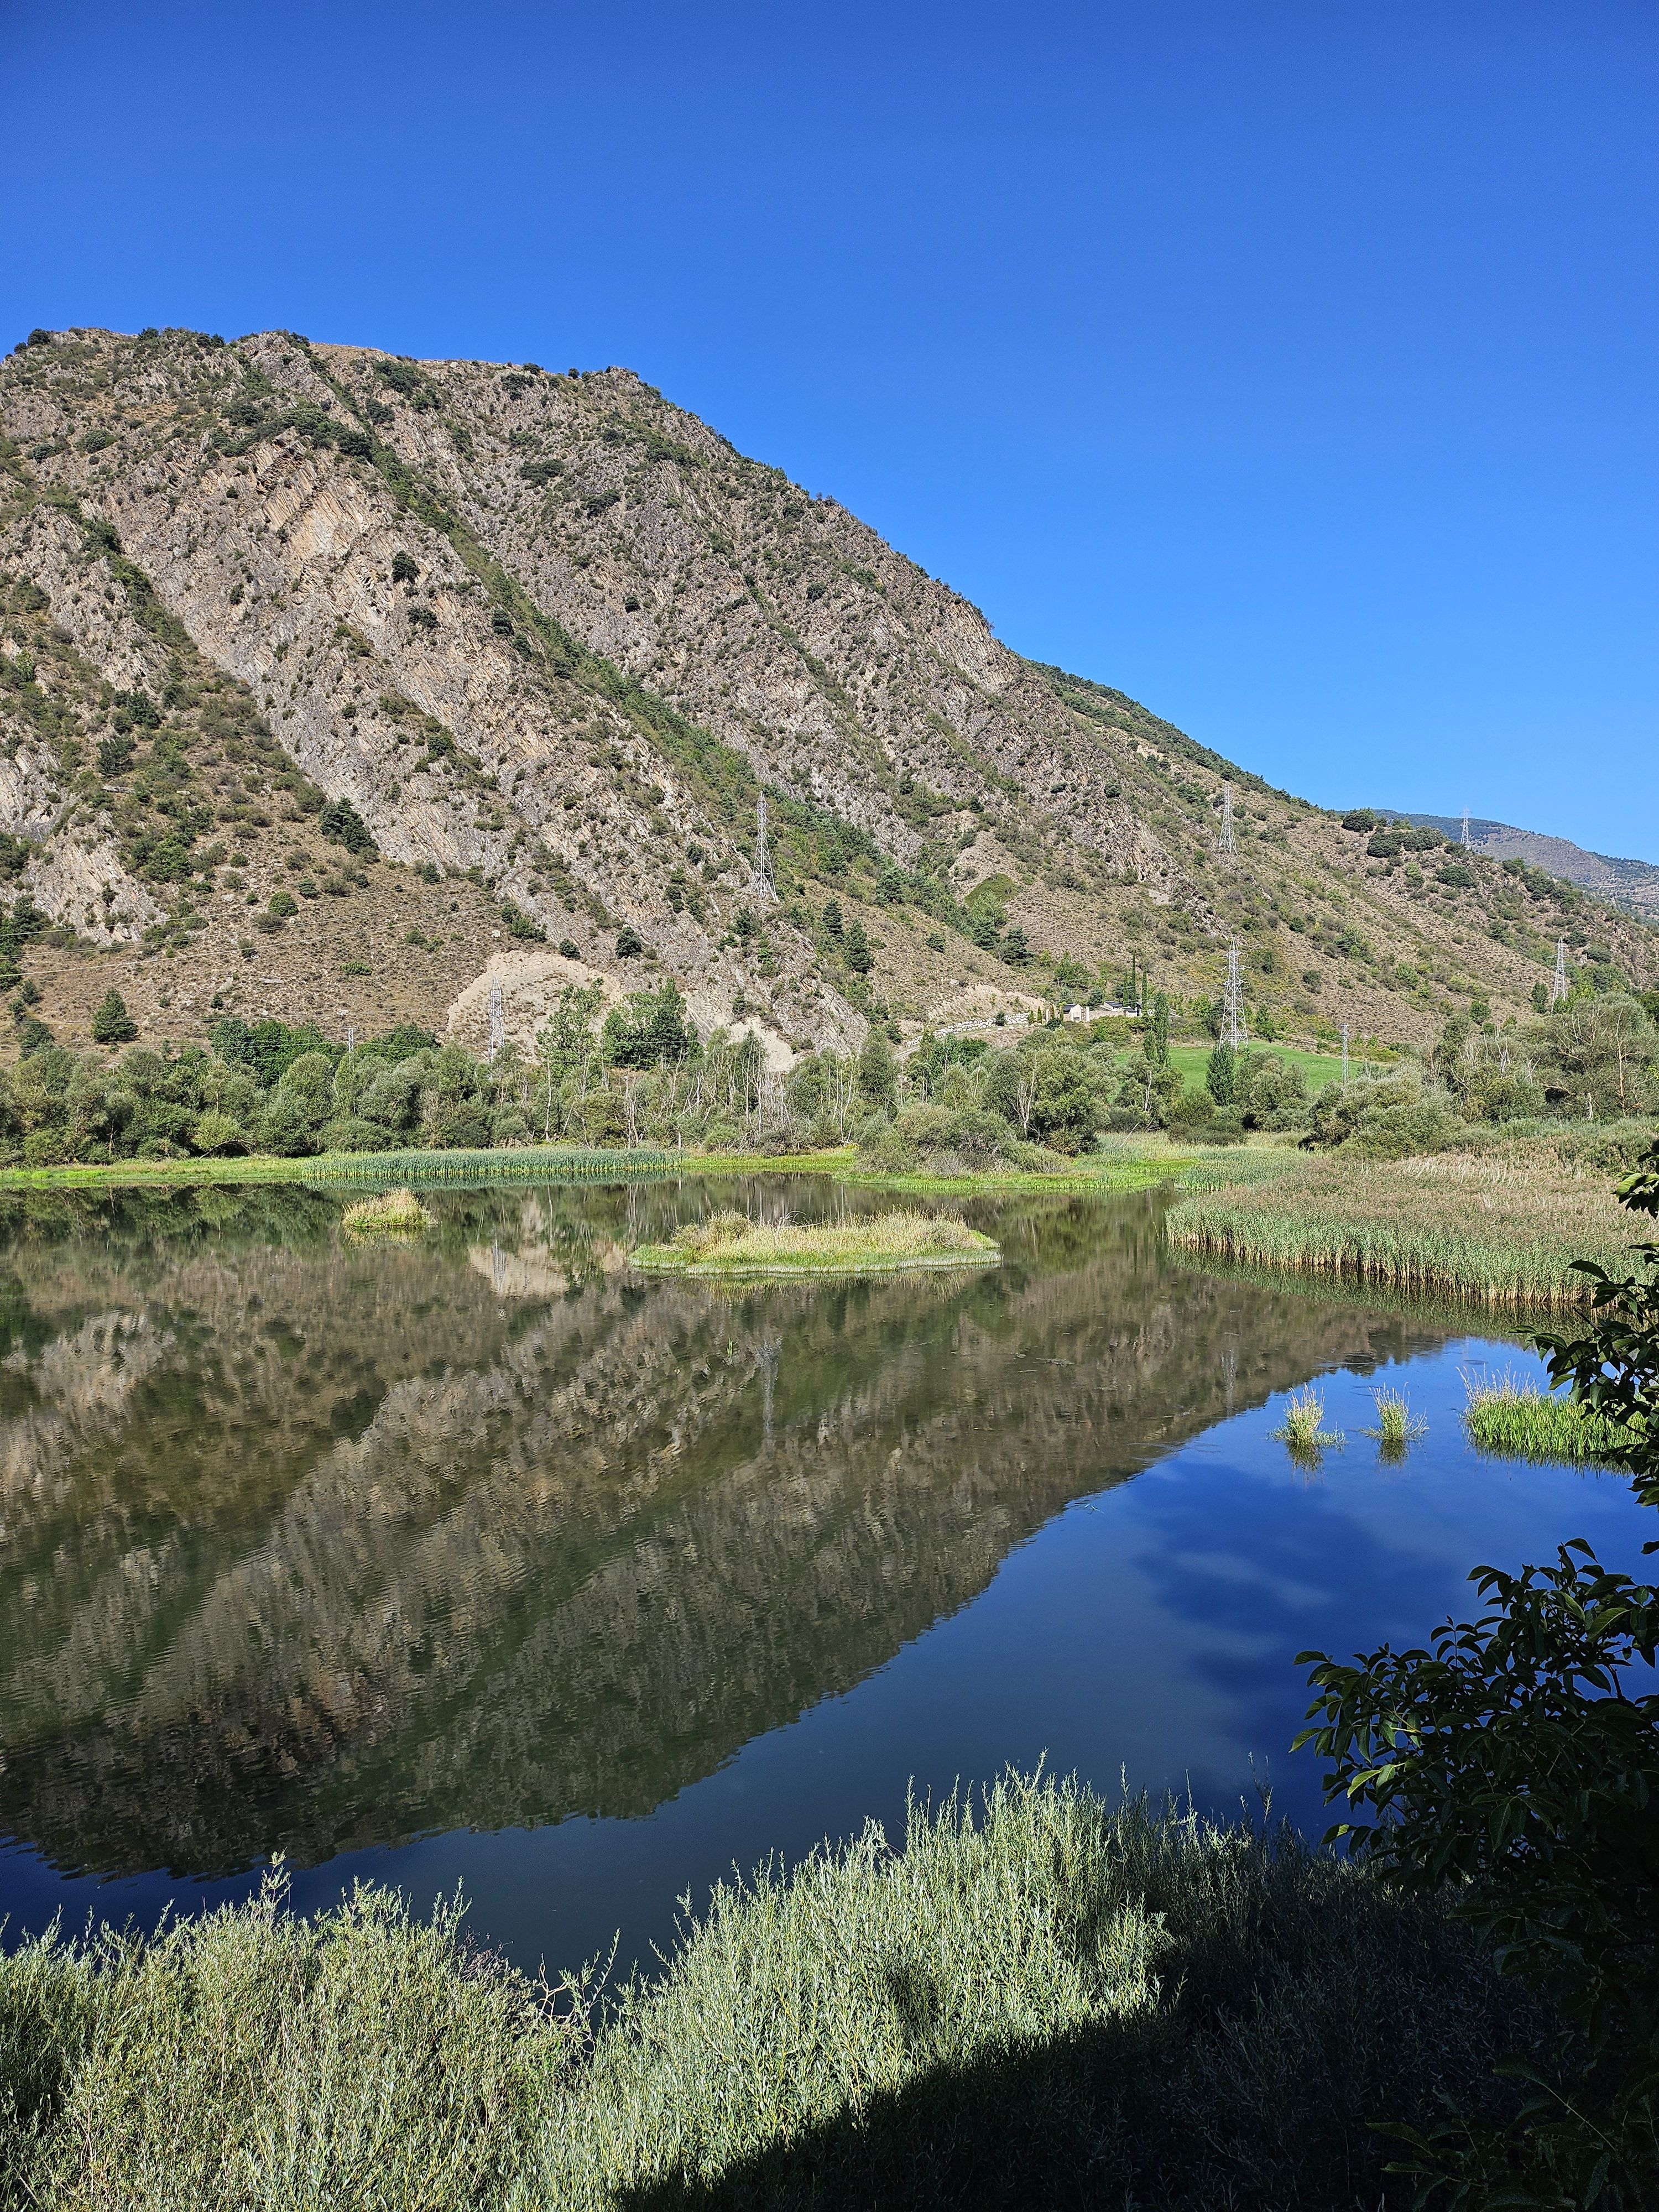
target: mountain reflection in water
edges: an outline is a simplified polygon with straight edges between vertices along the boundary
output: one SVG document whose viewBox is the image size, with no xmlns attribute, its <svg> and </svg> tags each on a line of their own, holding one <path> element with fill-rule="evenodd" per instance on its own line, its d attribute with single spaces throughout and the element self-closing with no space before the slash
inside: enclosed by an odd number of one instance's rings
<svg viewBox="0 0 1659 2212">
<path fill-rule="evenodd" d="M 426 1832 L 644 1814 L 829 1694 L 846 1690 L 986 1588 L 1006 1554 L 1073 1498 L 1118 1481 L 1196 1431 L 1326 1367 L 1402 1357 L 1451 1333 L 1431 1322 L 1188 1271 L 1161 1244 L 1156 1200 L 1008 1199 L 961 1209 L 1005 1248 L 998 1271 L 862 1282 L 710 1286 L 631 1278 L 627 1248 L 735 1194 L 690 1182 L 621 1190 L 504 1189 L 428 1197 L 440 1225 L 422 1243 L 353 1249 L 338 1234 L 339 1198 L 291 1188 L 89 1202 L 70 1194 L 10 1202 L 0 1285 L 0 1827 L 66 1869 L 224 1874 L 279 1850 L 300 1865 Z M 754 1180 L 736 1201 L 805 1218 L 878 1202 L 813 1182 Z"/>
</svg>

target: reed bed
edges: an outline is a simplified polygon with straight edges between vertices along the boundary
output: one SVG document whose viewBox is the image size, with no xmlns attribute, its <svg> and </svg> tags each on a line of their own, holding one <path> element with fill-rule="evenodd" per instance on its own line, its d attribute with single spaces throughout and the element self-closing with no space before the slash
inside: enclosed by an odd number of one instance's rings
<svg viewBox="0 0 1659 2212">
<path fill-rule="evenodd" d="M 1612 1462 L 1629 1434 L 1621 1425 L 1569 1398 L 1547 1393 L 1509 1371 L 1494 1377 L 1465 1370 L 1462 1375 L 1467 1395 L 1462 1418 L 1468 1439 L 1479 1450 L 1493 1455 L 1541 1462 Z"/>
<path fill-rule="evenodd" d="M 367 1187 L 479 1185 L 501 1182 L 614 1183 L 703 1170 L 714 1164 L 683 1153 L 643 1148 L 623 1150 L 516 1146 L 495 1149 L 320 1154 L 298 1157 L 235 1157 L 68 1164 L 43 1168 L 0 1168 L 0 1189 L 298 1183 Z M 744 1167 L 771 1169 L 787 1163 L 756 1161 Z"/>
<path fill-rule="evenodd" d="M 1357 1865 L 1312 1850 L 1288 1832 L 1103 1802 L 1084 1788 L 1009 1778 L 981 1799 L 914 1813 L 902 1850 L 873 1826 L 850 1844 L 720 1889 L 655 1978 L 599 1998 L 591 1976 L 539 1984 L 469 1944 L 454 1909 L 419 1924 L 392 1895 L 370 1888 L 313 1922 L 289 1916 L 277 1881 L 253 1902 L 140 1936 L 28 1942 L 0 1958 L 0 2203 L 74 2212 L 532 2212 L 532 2208 L 887 2208 L 889 2212 L 1089 2203 L 1170 2211 L 1375 2212 L 1389 2148 L 1366 2124 L 1379 2116 L 1430 2124 L 1443 2096 L 1477 2116 L 1494 2111 L 1493 2059 L 1507 2049 L 1547 2062 L 1544 2022 L 1516 1984 L 1500 1980 L 1439 1898 L 1392 1893 Z"/>
<path fill-rule="evenodd" d="M 1499 1306 L 1570 1307 L 1587 1302 L 1589 1291 L 1571 1263 L 1582 1256 L 1617 1269 L 1626 1262 L 1631 1226 L 1603 1177 L 1576 1172 L 1567 1164 L 1439 1154 L 1389 1163 L 1356 1162 L 1337 1156 L 1295 1161 L 1273 1182 L 1190 1196 L 1177 1202 L 1167 1218 L 1169 1235 L 1176 1245 L 1256 1267 L 1334 1275 Z"/>
<path fill-rule="evenodd" d="M 904 1210 L 834 1224 L 763 1223 L 731 1210 L 682 1226 L 669 1243 L 638 1248 L 631 1258 L 641 1268 L 692 1276 L 865 1273 L 995 1263 L 1001 1255 L 995 1242 L 950 1217 Z"/>
</svg>

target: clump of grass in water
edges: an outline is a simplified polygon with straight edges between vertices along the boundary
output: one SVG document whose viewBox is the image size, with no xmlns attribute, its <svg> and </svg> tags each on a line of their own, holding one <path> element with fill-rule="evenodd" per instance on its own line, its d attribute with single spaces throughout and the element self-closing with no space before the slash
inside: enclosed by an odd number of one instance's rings
<svg viewBox="0 0 1659 2212">
<path fill-rule="evenodd" d="M 357 1201 L 344 1210 L 341 1224 L 347 1235 L 358 1237 L 382 1235 L 404 1236 L 420 1234 L 433 1224 L 433 1218 L 407 1188 Z"/>
<path fill-rule="evenodd" d="M 1316 1465 L 1324 1449 L 1341 1446 L 1345 1440 L 1340 1431 L 1327 1431 L 1323 1427 L 1325 1407 L 1322 1394 L 1312 1384 L 1291 1394 L 1287 1400 L 1281 1425 L 1269 1433 L 1285 1443 L 1293 1459 Z"/>
<path fill-rule="evenodd" d="M 326 2203 L 393 2212 L 701 2204 L 942 2212 L 946 2206 L 1091 2202 L 1210 2212 L 1248 2203 L 1298 2212 L 1372 2212 L 1390 2147 L 1366 2124 L 1379 2112 L 1425 2127 L 1444 2097 L 1478 2118 L 1518 2102 L 1491 2070 L 1504 2051 L 1547 2063 L 1550 2027 L 1515 1980 L 1501 1980 L 1442 1897 L 1393 1893 L 1360 1864 L 1314 1850 L 1291 1832 L 1104 1802 L 1083 1786 L 1007 1778 L 978 1801 L 913 1811 L 902 1850 L 872 1823 L 854 1842 L 719 1888 L 653 1983 L 633 1982 L 601 2003 L 581 1977 L 550 1990 L 466 1946 L 453 1906 L 423 1926 L 386 1892 L 361 1887 L 340 1910 L 308 1918 L 287 1912 L 280 1880 L 253 1901 L 143 1936 L 27 1941 L 0 1958 L 0 2182 L 23 2204 L 132 2212 L 299 2212 Z"/>
<path fill-rule="evenodd" d="M 632 1255 L 636 1265 L 650 1270 L 693 1274 L 857 1273 L 993 1262 L 1001 1256 L 995 1243 L 949 1216 L 905 1211 L 864 1217 L 837 1224 L 761 1223 L 730 1210 L 683 1226 L 668 1244 L 642 1247 Z"/>
<path fill-rule="evenodd" d="M 1495 1377 L 1466 1368 L 1461 1371 L 1467 1395 L 1462 1417 L 1468 1439 L 1478 1449 L 1492 1455 L 1534 1461 L 1588 1462 L 1609 1460 L 1626 1437 L 1620 1425 L 1571 1399 L 1548 1394 L 1508 1370 Z"/>
<path fill-rule="evenodd" d="M 1413 1413 L 1405 1394 L 1385 1386 L 1372 1392 L 1377 1416 L 1376 1426 L 1364 1432 L 1378 1441 L 1383 1458 L 1403 1458 L 1409 1443 L 1427 1434 L 1428 1422 Z"/>
</svg>

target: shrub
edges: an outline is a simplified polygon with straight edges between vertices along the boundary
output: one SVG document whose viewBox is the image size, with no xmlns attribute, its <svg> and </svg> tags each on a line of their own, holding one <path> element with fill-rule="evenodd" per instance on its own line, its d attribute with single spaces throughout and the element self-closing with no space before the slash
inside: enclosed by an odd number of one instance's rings
<svg viewBox="0 0 1659 2212">
<path fill-rule="evenodd" d="M 190 1140 L 195 1151 L 206 1156 L 218 1156 L 246 1151 L 247 1135 L 233 1115 L 216 1109 L 210 1109 L 198 1118 L 190 1133 Z"/>
<path fill-rule="evenodd" d="M 639 957 L 645 951 L 643 940 L 635 928 L 630 924 L 623 926 L 617 937 L 615 948 L 617 957 L 625 959 Z"/>
<path fill-rule="evenodd" d="M 1380 1079 L 1359 1079 L 1344 1085 L 1328 1085 L 1313 1103 L 1307 1142 L 1310 1146 L 1346 1149 L 1368 1159 L 1392 1159 L 1444 1151 L 1457 1142 L 1467 1127 L 1449 1099 L 1442 1091 L 1422 1084 L 1413 1071 Z"/>
<path fill-rule="evenodd" d="M 106 1045 L 130 1041 L 137 1036 L 137 1025 L 132 1018 L 120 994 L 112 985 L 94 1012 L 91 1020 L 91 1035 L 94 1042 Z"/>
<path fill-rule="evenodd" d="M 267 913 L 283 921 L 292 918 L 299 911 L 296 899 L 287 890 L 280 889 L 271 894 L 267 904 Z"/>
<path fill-rule="evenodd" d="M 378 847 L 373 835 L 353 805 L 342 797 L 326 800 L 319 817 L 319 830 L 325 841 L 343 845 L 349 853 L 358 855 L 378 854 Z"/>
<path fill-rule="evenodd" d="M 519 940 L 545 942 L 547 938 L 546 929 L 511 900 L 506 900 L 501 906 L 501 919 L 510 935 Z"/>
</svg>

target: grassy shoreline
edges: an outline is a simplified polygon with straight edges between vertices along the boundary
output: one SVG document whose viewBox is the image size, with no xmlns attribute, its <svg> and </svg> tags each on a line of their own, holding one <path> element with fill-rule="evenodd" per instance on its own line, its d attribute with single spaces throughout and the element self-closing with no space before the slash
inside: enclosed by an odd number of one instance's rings
<svg viewBox="0 0 1659 2212">
<path fill-rule="evenodd" d="M 1099 1151 L 1053 1172 L 1014 1169 L 938 1176 L 914 1171 L 888 1172 L 861 1166 L 854 1147 L 784 1155 L 530 1146 L 472 1151 L 428 1151 L 77 1163 L 0 1168 L 0 1191 L 300 1182 L 361 1186 L 468 1185 L 502 1181 L 626 1182 L 634 1180 L 758 1175 L 826 1176 L 854 1186 L 947 1195 L 1009 1192 L 1109 1193 L 1152 1188 L 1176 1181 L 1191 1187 L 1264 1170 L 1253 1164 L 1289 1156 L 1239 1148 L 1188 1147 L 1176 1152 L 1152 1142 Z"/>
<path fill-rule="evenodd" d="M 1287 1832 L 1104 1802 L 1084 1787 L 1008 1778 L 976 1802 L 914 1811 L 902 1850 L 872 1824 L 852 1843 L 721 1887 L 654 1978 L 597 1997 L 591 1976 L 536 1984 L 468 1942 L 453 1907 L 417 1923 L 392 1894 L 369 1887 L 314 1921 L 290 1916 L 278 1881 L 262 1898 L 142 1937 L 45 1938 L 0 1956 L 0 2203 L 131 2212 L 308 2212 L 325 2203 L 392 2212 L 523 2212 L 523 2208 L 865 2208 L 908 2212 L 1085 2202 L 1194 2212 L 1270 2203 L 1283 2212 L 1375 2212 L 1390 2147 L 1368 2124 L 1379 2117 L 1431 2124 L 1446 2094 L 1465 2112 L 1495 2113 L 1512 2100 L 1491 2068 L 1505 2050 L 1547 2061 L 1544 2023 L 1514 1982 L 1502 1982 L 1439 1897 L 1408 1897 Z"/>
<path fill-rule="evenodd" d="M 1571 1262 L 1585 1257 L 1615 1270 L 1626 1263 L 1632 1231 L 1606 1181 L 1563 1165 L 1463 1154 L 1442 1154 L 1391 1162 L 1351 1161 L 1338 1156 L 1297 1159 L 1273 1182 L 1191 1195 L 1178 1200 L 1168 1217 L 1169 1235 L 1180 1248 L 1254 1267 L 1318 1275 L 1503 1307 L 1571 1307 L 1588 1302 L 1589 1289 Z"/>
</svg>

